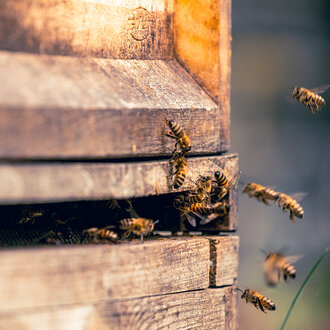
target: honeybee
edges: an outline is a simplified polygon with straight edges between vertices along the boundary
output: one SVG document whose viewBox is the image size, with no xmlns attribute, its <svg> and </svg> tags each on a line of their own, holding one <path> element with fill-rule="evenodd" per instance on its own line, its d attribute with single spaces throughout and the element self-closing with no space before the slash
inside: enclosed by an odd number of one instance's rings
<svg viewBox="0 0 330 330">
<path fill-rule="evenodd" d="M 112 209 L 121 208 L 121 207 L 116 199 L 111 199 L 105 204 L 110 208 L 108 209 Z M 126 208 L 125 209 L 126 212 L 128 212 L 132 211 L 133 208 L 132 203 L 130 199 L 126 199 L 125 202 L 126 202 L 128 207 Z"/>
<path fill-rule="evenodd" d="M 154 225 L 159 222 L 158 221 L 154 221 L 150 219 L 142 218 L 126 218 L 128 219 L 124 219 L 120 220 L 120 226 L 119 228 L 124 231 L 124 233 L 123 237 L 126 239 L 132 236 L 132 235 L 141 237 L 141 241 L 143 241 L 144 236 L 151 234 L 154 229 Z"/>
<path fill-rule="evenodd" d="M 282 207 L 283 211 L 288 210 L 290 213 L 290 219 L 293 224 L 294 222 L 294 217 L 301 218 L 299 219 L 303 218 L 304 213 L 303 209 L 297 201 L 290 196 L 283 193 L 280 193 L 277 199 L 277 202 L 280 207 Z"/>
<path fill-rule="evenodd" d="M 183 184 L 185 180 L 187 173 L 187 161 L 184 156 L 177 158 L 174 160 L 174 164 L 175 170 L 174 175 L 175 175 L 173 183 L 173 187 L 176 189 L 180 188 Z"/>
<path fill-rule="evenodd" d="M 212 205 L 207 205 L 203 203 L 186 204 L 178 208 L 181 212 L 181 216 L 185 216 L 192 227 L 196 227 L 196 217 L 201 218 L 200 224 L 204 225 L 221 216 L 223 216 L 228 213 L 229 207 L 225 204 L 220 202 Z"/>
<path fill-rule="evenodd" d="M 250 197 L 254 197 L 263 202 L 264 204 L 269 205 L 268 201 L 275 201 L 279 198 L 279 193 L 270 188 L 265 187 L 261 185 L 254 183 L 249 183 L 244 185 L 243 189 L 243 193 L 247 193 Z"/>
<path fill-rule="evenodd" d="M 290 278 L 296 278 L 296 270 L 290 262 L 294 262 L 300 259 L 302 256 L 285 256 L 281 253 L 273 253 L 271 252 L 267 254 L 264 265 L 264 274 L 266 283 L 270 286 L 276 286 L 281 280 L 281 276 L 283 272 L 283 277 L 286 282 Z"/>
<path fill-rule="evenodd" d="M 118 234 L 111 230 L 114 227 L 112 226 L 107 226 L 105 227 L 100 229 L 95 227 L 85 230 L 84 233 L 87 233 L 89 237 L 91 237 L 94 241 L 95 242 L 100 242 L 100 240 L 113 242 L 116 243 L 118 242 Z"/>
<path fill-rule="evenodd" d="M 231 190 L 236 189 L 240 176 L 242 172 L 240 170 L 229 182 L 227 176 L 224 174 L 222 170 L 214 172 L 214 176 L 215 180 L 213 182 L 216 184 L 212 186 L 212 196 L 215 196 L 215 201 L 219 201 L 225 197 L 228 193 Z"/>
<path fill-rule="evenodd" d="M 25 211 L 26 216 L 25 216 L 19 220 L 19 224 L 24 224 L 30 222 L 32 224 L 34 224 L 35 220 L 38 218 L 42 217 L 44 215 L 44 211 L 42 210 L 27 210 L 29 211 Z"/>
<path fill-rule="evenodd" d="M 245 289 L 244 292 L 240 289 L 238 288 L 236 289 L 242 292 L 242 296 L 241 297 L 242 299 L 246 298 L 246 303 L 250 302 L 251 303 L 258 309 L 259 309 L 265 313 L 266 313 L 266 309 L 267 310 L 271 311 L 276 309 L 275 304 L 268 298 L 262 295 L 256 291 L 248 289 Z"/>
<path fill-rule="evenodd" d="M 315 88 L 309 90 L 303 87 L 294 87 L 292 95 L 292 97 L 303 103 L 304 105 L 308 107 L 313 114 L 315 114 L 315 111 L 320 111 L 321 109 L 319 108 L 325 107 L 326 103 L 324 99 L 319 95 L 318 94 L 325 92 L 329 87 L 329 85 L 325 85 Z"/>
<path fill-rule="evenodd" d="M 171 131 L 170 131 L 165 135 L 167 136 L 176 139 L 175 149 L 174 149 L 173 153 L 175 153 L 178 145 L 181 150 L 181 156 L 183 156 L 188 152 L 191 150 L 191 143 L 190 139 L 185 133 L 181 127 L 178 123 L 172 120 L 166 120 L 166 123 L 169 127 Z"/>
</svg>

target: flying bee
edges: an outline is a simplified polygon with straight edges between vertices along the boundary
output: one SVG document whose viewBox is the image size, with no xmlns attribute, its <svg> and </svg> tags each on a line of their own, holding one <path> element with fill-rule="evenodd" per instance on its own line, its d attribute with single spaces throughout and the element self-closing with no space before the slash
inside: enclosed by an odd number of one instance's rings
<svg viewBox="0 0 330 330">
<path fill-rule="evenodd" d="M 279 193 L 270 188 L 265 187 L 259 184 L 253 183 L 249 183 L 244 185 L 243 189 L 243 193 L 247 193 L 250 197 L 254 197 L 260 201 L 262 201 L 264 204 L 269 205 L 268 201 L 275 201 L 279 198 Z"/>
<path fill-rule="evenodd" d="M 174 173 L 175 176 L 173 182 L 173 187 L 176 189 L 180 188 L 183 184 L 185 180 L 187 173 L 187 161 L 184 156 L 177 158 L 173 161 L 174 163 L 175 172 Z"/>
<path fill-rule="evenodd" d="M 142 218 L 126 218 L 128 219 L 124 219 L 120 220 L 120 226 L 119 228 L 124 231 L 124 236 L 123 234 L 124 239 L 126 239 L 132 236 L 139 236 L 141 237 L 141 241 L 143 241 L 144 236 L 151 234 L 154 229 L 154 225 L 159 222 L 158 221 L 154 221 L 150 219 Z"/>
<path fill-rule="evenodd" d="M 270 286 L 276 286 L 281 280 L 281 276 L 283 272 L 283 277 L 286 282 L 290 278 L 296 278 L 296 270 L 291 263 L 299 260 L 302 256 L 285 256 L 281 253 L 273 253 L 271 252 L 267 254 L 264 265 L 264 274 L 266 283 Z"/>
<path fill-rule="evenodd" d="M 212 187 L 212 191 L 211 195 L 215 197 L 215 202 L 217 202 L 221 200 L 227 195 L 230 190 L 236 189 L 238 182 L 242 172 L 240 171 L 229 181 L 227 177 L 223 172 L 222 170 L 214 172 L 214 176 L 215 180 L 212 181 L 215 183 Z"/>
<path fill-rule="evenodd" d="M 267 310 L 271 311 L 276 309 L 275 304 L 268 298 L 262 295 L 256 291 L 248 289 L 242 290 L 238 288 L 236 289 L 242 292 L 242 296 L 241 297 L 242 299 L 246 298 L 246 303 L 250 302 L 251 303 L 258 309 L 259 309 L 265 313 L 266 313 L 266 309 Z"/>
<path fill-rule="evenodd" d="M 315 88 L 309 90 L 303 87 L 294 87 L 292 95 L 292 97 L 303 103 L 304 105 L 308 107 L 313 114 L 315 114 L 315 111 L 320 111 L 322 107 L 326 107 L 326 103 L 324 99 L 319 95 L 318 94 L 325 92 L 329 87 L 329 85 L 324 85 L 319 87 Z"/>
<path fill-rule="evenodd" d="M 170 127 L 170 131 L 165 135 L 171 138 L 176 139 L 175 150 L 174 148 L 173 154 L 176 152 L 178 145 L 181 150 L 181 152 L 180 156 L 184 156 L 185 154 L 191 150 L 191 143 L 190 139 L 185 133 L 181 127 L 178 123 L 172 120 L 166 120 L 166 124 Z"/>
<path fill-rule="evenodd" d="M 297 201 L 292 197 L 283 193 L 280 193 L 277 199 L 277 202 L 279 206 L 284 210 L 282 211 L 286 211 L 286 210 L 290 212 L 290 219 L 293 224 L 294 222 L 294 217 L 301 218 L 299 219 L 303 218 L 304 213 L 303 209 Z M 305 194 L 303 193 L 299 195 L 301 196 L 295 195 L 298 197 L 297 198 L 302 196 Z"/>
<path fill-rule="evenodd" d="M 118 241 L 118 234 L 111 230 L 114 227 L 112 226 L 107 226 L 105 227 L 100 229 L 95 227 L 91 228 L 88 229 L 84 231 L 88 236 L 92 238 L 94 242 L 107 241 L 115 243 L 119 242 Z"/>
<path fill-rule="evenodd" d="M 186 217 L 191 226 L 196 227 L 196 217 L 201 218 L 200 224 L 204 225 L 221 216 L 223 216 L 228 213 L 229 208 L 227 204 L 222 203 L 218 203 L 211 205 L 207 205 L 203 203 L 195 203 L 191 204 L 187 204 L 182 206 L 183 207 L 178 208 L 181 212 L 181 216 Z"/>
</svg>

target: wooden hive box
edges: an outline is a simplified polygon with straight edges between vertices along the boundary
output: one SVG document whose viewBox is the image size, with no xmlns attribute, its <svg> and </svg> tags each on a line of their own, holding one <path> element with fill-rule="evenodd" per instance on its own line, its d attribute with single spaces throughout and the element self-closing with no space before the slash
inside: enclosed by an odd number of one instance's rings
<svg viewBox="0 0 330 330">
<path fill-rule="evenodd" d="M 132 0 L 9 0 L 0 2 L 0 202 L 7 215 L 25 205 L 53 209 L 77 203 L 133 199 L 142 215 L 159 219 L 158 229 L 172 232 L 195 229 L 206 235 L 193 237 L 170 237 L 147 240 L 142 244 L 135 240 L 116 245 L 64 245 L 57 247 L 31 247 L 0 250 L 0 325 L 15 329 L 128 329 L 160 328 L 179 329 L 198 328 L 237 329 L 237 316 L 235 283 L 237 276 L 239 238 L 232 234 L 237 228 L 237 192 L 232 190 L 227 198 L 230 208 L 229 214 L 219 221 L 195 228 L 178 222 L 179 216 L 172 204 L 174 193 L 190 190 L 200 175 L 211 175 L 221 167 L 229 178 L 238 173 L 238 155 L 224 153 L 229 150 L 231 29 L 231 3 L 227 0 Z M 174 144 L 165 134 L 168 130 L 165 119 L 177 120 L 191 139 L 192 149 L 188 156 L 189 175 L 181 189 L 173 189 L 169 160 Z M 0 244 L 7 233 L 7 220 L 4 216 L 0 229 Z M 98 222 L 97 214 L 92 221 Z"/>
</svg>

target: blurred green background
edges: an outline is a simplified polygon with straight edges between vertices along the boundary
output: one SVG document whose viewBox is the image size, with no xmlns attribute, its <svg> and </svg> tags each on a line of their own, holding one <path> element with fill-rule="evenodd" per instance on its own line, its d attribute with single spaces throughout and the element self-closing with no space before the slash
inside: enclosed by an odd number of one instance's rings
<svg viewBox="0 0 330 330">
<path fill-rule="evenodd" d="M 241 238 L 239 276 L 239 286 L 243 289 L 247 287 L 261 292 L 276 303 L 277 311 L 265 314 L 243 301 L 239 300 L 240 329 L 279 329 L 293 298 L 311 268 L 330 240 L 330 90 L 322 94 L 329 105 L 321 112 L 314 115 L 299 102 L 290 102 L 285 98 L 291 96 L 292 88 L 297 85 L 311 88 L 330 83 L 330 0 L 297 0 L 291 1 L 233 0 L 232 11 L 232 31 L 233 37 L 232 52 L 231 133 L 231 151 L 239 153 L 243 182 L 254 182 L 273 187 L 285 193 L 305 192 L 309 194 L 300 202 L 305 212 L 304 218 L 291 224 L 288 213 L 284 213 L 276 206 L 266 206 L 242 193 L 239 197 L 239 234 Z M 302 294 L 285 329 L 330 329 L 330 258 L 329 253 L 312 277 Z M 288 283 L 282 283 L 275 289 L 267 287 L 264 282 L 262 270 L 263 256 L 260 250 L 276 251 L 283 248 L 291 255 L 303 254 L 304 258 L 296 263 L 297 278 Z"/>
</svg>

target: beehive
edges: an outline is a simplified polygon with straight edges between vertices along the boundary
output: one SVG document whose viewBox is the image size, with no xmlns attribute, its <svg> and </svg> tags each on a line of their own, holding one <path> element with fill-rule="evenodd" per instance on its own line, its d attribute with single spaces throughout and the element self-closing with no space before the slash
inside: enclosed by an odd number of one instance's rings
<svg viewBox="0 0 330 330">
<path fill-rule="evenodd" d="M 199 175 L 211 175 L 221 167 L 230 178 L 238 172 L 238 155 L 224 153 L 229 150 L 231 5 L 227 0 L 202 1 L 164 0 L 119 1 L 111 0 L 9 0 L 0 3 L 0 202 L 7 207 L 7 213 L 18 205 L 45 205 L 50 208 L 70 202 L 106 201 L 110 199 L 140 198 L 141 211 L 160 220 L 158 229 L 168 231 L 193 230 L 188 226 L 178 228 L 178 219 L 171 206 L 174 192 L 192 189 Z M 115 245 L 87 245 L 4 249 L 0 251 L 1 279 L 0 322 L 16 329 L 42 329 L 157 328 L 206 328 L 233 329 L 237 327 L 235 282 L 238 264 L 238 236 L 222 234 L 237 229 L 237 206 L 236 191 L 229 194 L 230 212 L 224 219 L 195 229 L 207 235 L 196 237 L 175 237 L 147 240 L 142 244 L 136 241 Z M 179 190 L 173 189 L 169 175 L 169 160 L 174 142 L 166 136 L 166 119 L 177 120 L 191 138 L 192 148 L 188 159 L 189 177 Z"/>
</svg>

